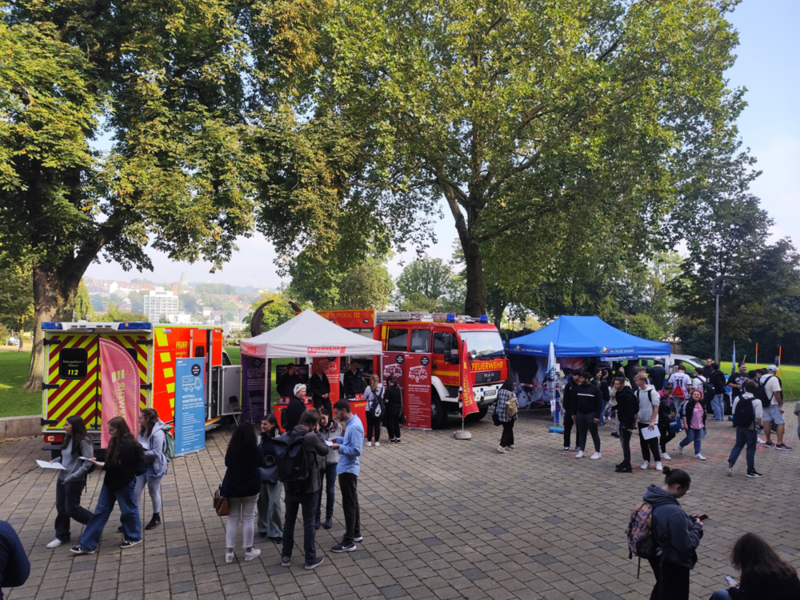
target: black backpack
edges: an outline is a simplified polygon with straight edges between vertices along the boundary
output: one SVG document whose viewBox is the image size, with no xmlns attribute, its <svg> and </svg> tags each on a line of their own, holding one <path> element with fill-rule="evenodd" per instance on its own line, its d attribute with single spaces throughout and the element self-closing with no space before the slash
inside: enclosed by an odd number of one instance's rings
<svg viewBox="0 0 800 600">
<path fill-rule="evenodd" d="M 763 382 L 759 381 L 758 386 L 754 394 L 755 398 L 759 399 L 762 403 L 762 407 L 765 409 L 769 407 L 772 399 L 768 398 L 768 394 L 766 388 L 766 384 L 775 376 L 768 376 Z"/>
<path fill-rule="evenodd" d="M 716 394 L 716 389 L 706 376 L 702 376 L 698 378 L 700 378 L 702 382 L 702 389 L 704 396 L 704 402 L 710 403 L 713 398 Z"/>
<path fill-rule="evenodd" d="M 753 398 L 740 397 L 737 403 L 733 416 L 733 426 L 746 428 L 751 426 L 754 420 L 755 416 L 753 405 Z"/>
<path fill-rule="evenodd" d="M 283 436 L 272 439 L 279 480 L 286 483 L 297 482 L 301 482 L 307 479 L 309 474 L 309 467 L 305 450 L 303 443 L 304 434 L 299 434 L 294 432 L 290 432 Z"/>
</svg>

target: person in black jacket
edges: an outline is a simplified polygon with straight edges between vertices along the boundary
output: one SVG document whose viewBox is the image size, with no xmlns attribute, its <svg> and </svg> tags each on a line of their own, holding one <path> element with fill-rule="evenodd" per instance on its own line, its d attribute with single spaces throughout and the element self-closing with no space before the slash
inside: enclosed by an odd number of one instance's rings
<svg viewBox="0 0 800 600">
<path fill-rule="evenodd" d="M 620 441 L 623 453 L 623 459 L 621 463 L 616 466 L 616 472 L 625 473 L 632 473 L 630 442 L 632 434 L 638 431 L 636 423 L 639 406 L 638 402 L 630 387 L 626 386 L 626 379 L 623 377 L 617 377 L 614 382 L 617 416 L 619 423 L 619 427 Z"/>
<path fill-rule="evenodd" d="M 571 450 L 571 443 L 572 431 L 574 423 L 575 407 L 575 392 L 578 385 L 579 371 L 574 371 L 571 375 L 567 383 L 564 388 L 562 400 L 563 418 L 563 433 L 564 451 L 567 452 Z M 578 437 L 576 429 L 576 448 L 577 450 Z"/>
<path fill-rule="evenodd" d="M 71 552 L 78 555 L 95 553 L 104 528 L 116 503 L 120 506 L 122 528 L 124 537 L 120 547 L 124 549 L 138 545 L 142 540 L 139 511 L 133 495 L 136 476 L 144 471 L 144 451 L 132 433 L 125 419 L 121 417 L 114 417 L 108 421 L 108 430 L 111 437 L 106 453 L 106 462 L 97 461 L 94 457 L 90 460 L 105 471 L 104 480 L 94 513 L 86 525 L 77 545 L 71 548 Z"/>
<path fill-rule="evenodd" d="M 714 593 L 710 600 L 797 600 L 800 596 L 800 580 L 794 567 L 779 556 L 769 544 L 756 534 L 748 533 L 737 539 L 732 550 L 730 563 L 742 573 L 738 585 Z"/>
<path fill-rule="evenodd" d="M 275 468 L 275 452 L 273 440 L 279 431 L 277 420 L 274 414 L 270 414 L 263 417 L 261 423 L 261 434 L 259 442 L 259 447 L 264 457 L 264 468 L 262 472 L 260 493 L 257 500 L 258 526 L 259 533 L 261 538 L 267 537 L 274 542 L 282 542 L 282 533 L 283 529 L 281 503 L 283 484 L 277 477 L 277 468 Z"/>
<path fill-rule="evenodd" d="M 714 396 L 711 402 L 711 407 L 714 414 L 714 421 L 724 421 L 724 397 L 726 389 L 726 379 L 724 374 L 717 363 L 711 363 L 712 372 L 709 381 L 714 387 Z"/>
<path fill-rule="evenodd" d="M 306 385 L 298 383 L 293 389 L 288 406 L 284 409 L 281 420 L 281 426 L 285 432 L 291 431 L 298 424 L 303 413 L 306 409 L 305 403 L 306 399 Z"/>
<path fill-rule="evenodd" d="M 384 397 L 384 402 L 386 413 L 386 426 L 389 437 L 390 443 L 401 443 L 401 437 L 399 419 L 402 409 L 402 398 L 401 391 L 394 376 L 387 377 L 387 385 Z"/>
<path fill-rule="evenodd" d="M 605 426 L 605 415 L 606 407 L 610 399 L 610 388 L 607 380 L 608 376 L 608 372 L 604 369 L 596 367 L 593 370 L 594 377 L 591 382 L 598 387 L 602 395 L 603 403 L 602 409 L 599 416 L 600 421 L 599 424 Z"/>
<path fill-rule="evenodd" d="M 573 417 L 578 429 L 578 452 L 575 458 L 583 458 L 585 449 L 587 433 L 591 433 L 594 445 L 595 451 L 590 457 L 593 461 L 601 458 L 600 449 L 600 439 L 597 428 L 599 417 L 603 407 L 603 401 L 601 392 L 594 384 L 590 383 L 590 374 L 586 372 L 581 372 L 575 392 L 575 413 Z"/>
<path fill-rule="evenodd" d="M 328 415 L 332 414 L 332 407 L 330 399 L 330 384 L 322 362 L 318 362 L 314 373 L 309 380 L 308 390 L 311 394 L 314 408 L 318 410 L 324 407 Z"/>
<path fill-rule="evenodd" d="M 0 588 L 17 587 L 24 585 L 30 574 L 30 563 L 18 535 L 10 524 L 5 521 L 0 521 Z M 0 590 L 0 600 L 3 600 L 2 588 Z"/>
<path fill-rule="evenodd" d="M 344 386 L 346 398 L 351 399 L 364 394 L 365 387 L 363 372 L 359 367 L 358 363 L 354 361 L 350 363 L 350 368 L 344 373 Z"/>
<path fill-rule="evenodd" d="M 242 422 L 232 436 L 225 457 L 226 472 L 222 484 L 221 494 L 228 500 L 229 510 L 226 527 L 226 563 L 232 563 L 234 556 L 234 548 L 240 522 L 242 523 L 243 543 L 245 550 L 245 561 L 250 561 L 260 555 L 260 550 L 253 548 L 255 514 L 258 496 L 261 488 L 260 468 L 264 461 L 264 456 L 257 444 L 257 440 L 252 424 Z"/>
<path fill-rule="evenodd" d="M 291 396 L 296 385 L 300 383 L 300 376 L 296 373 L 294 364 L 289 364 L 285 373 L 282 375 L 277 383 L 277 390 L 281 398 L 288 398 Z"/>
<path fill-rule="evenodd" d="M 657 391 L 662 391 L 667 374 L 663 366 L 662 361 L 658 360 L 654 360 L 654 366 L 650 368 L 647 372 L 651 382 Z"/>
</svg>

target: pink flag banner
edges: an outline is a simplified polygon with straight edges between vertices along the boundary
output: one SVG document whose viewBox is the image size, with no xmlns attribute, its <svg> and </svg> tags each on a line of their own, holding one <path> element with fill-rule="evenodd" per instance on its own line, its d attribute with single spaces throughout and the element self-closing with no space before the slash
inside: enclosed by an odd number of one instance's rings
<svg viewBox="0 0 800 600">
<path fill-rule="evenodd" d="M 138 431 L 139 400 L 140 396 L 140 377 L 137 364 L 124 348 L 111 341 L 100 338 L 101 396 L 101 413 L 103 424 L 101 431 L 101 447 L 107 447 L 110 439 L 107 427 L 108 420 L 119 415 L 125 419 L 132 432 Z"/>
</svg>

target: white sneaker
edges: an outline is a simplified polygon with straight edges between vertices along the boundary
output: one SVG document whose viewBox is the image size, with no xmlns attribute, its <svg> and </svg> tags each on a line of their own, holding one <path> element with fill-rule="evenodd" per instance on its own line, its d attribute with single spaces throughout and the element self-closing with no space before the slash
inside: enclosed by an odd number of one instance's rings
<svg viewBox="0 0 800 600">
<path fill-rule="evenodd" d="M 375 443 L 375 447 L 380 447 L 380 442 L 376 441 Z"/>
<path fill-rule="evenodd" d="M 368 447 L 371 447 L 372 446 L 372 442 L 370 441 L 368 441 L 367 444 Z"/>
<path fill-rule="evenodd" d="M 513 444 L 507 447 L 508 450 L 514 450 L 515 446 Z"/>
<path fill-rule="evenodd" d="M 596 451 L 590 457 L 591 460 L 596 460 L 601 458 L 601 453 Z"/>
<path fill-rule="evenodd" d="M 226 552 L 225 557 L 226 564 L 227 563 L 232 563 L 234 558 L 234 553 L 230 553 Z"/>
<path fill-rule="evenodd" d="M 49 549 L 53 549 L 58 547 L 63 544 L 62 543 L 60 539 L 54 539 L 54 540 L 50 542 L 45 546 Z"/>
<path fill-rule="evenodd" d="M 697 453 L 695 456 L 696 459 L 703 461 L 707 460 L 706 459 L 701 453 Z"/>
<path fill-rule="evenodd" d="M 671 456 L 667 453 L 665 452 L 661 454 L 662 460 L 671 460 Z"/>
<path fill-rule="evenodd" d="M 250 561 L 256 558 L 261 554 L 261 550 L 257 548 L 253 548 L 250 552 L 245 552 L 245 561 Z"/>
<path fill-rule="evenodd" d="M 507 452 L 506 448 L 502 447 L 503 446 L 498 446 L 497 449 L 498 452 L 501 453 L 505 453 Z"/>
<path fill-rule="evenodd" d="M 655 469 L 658 471 L 662 471 L 663 469 L 662 463 L 659 461 L 657 461 L 656 464 Z"/>
<path fill-rule="evenodd" d="M 682 447 L 679 443 L 678 450 L 679 455 L 682 455 L 683 453 L 683 445 Z"/>
<path fill-rule="evenodd" d="M 640 467 L 641 470 L 647 470 L 649 467 L 649 461 L 644 461 Z"/>
<path fill-rule="evenodd" d="M 757 443 L 760 444 L 764 444 L 766 443 L 764 439 L 758 438 L 757 439 Z"/>
<path fill-rule="evenodd" d="M 579 450 L 576 455 L 576 458 L 583 458 L 584 456 L 584 452 L 581 450 Z"/>
</svg>

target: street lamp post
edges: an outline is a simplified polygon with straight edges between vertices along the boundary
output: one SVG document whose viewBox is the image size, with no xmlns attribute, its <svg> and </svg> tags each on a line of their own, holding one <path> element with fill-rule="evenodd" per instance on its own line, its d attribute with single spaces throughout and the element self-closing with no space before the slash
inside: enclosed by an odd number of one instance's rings
<svg viewBox="0 0 800 600">
<path fill-rule="evenodd" d="M 724 292 L 724 283 L 727 276 L 721 275 L 712 280 L 712 293 L 715 297 L 716 310 L 715 321 L 715 362 L 719 365 L 719 309 L 720 297 Z"/>
</svg>

